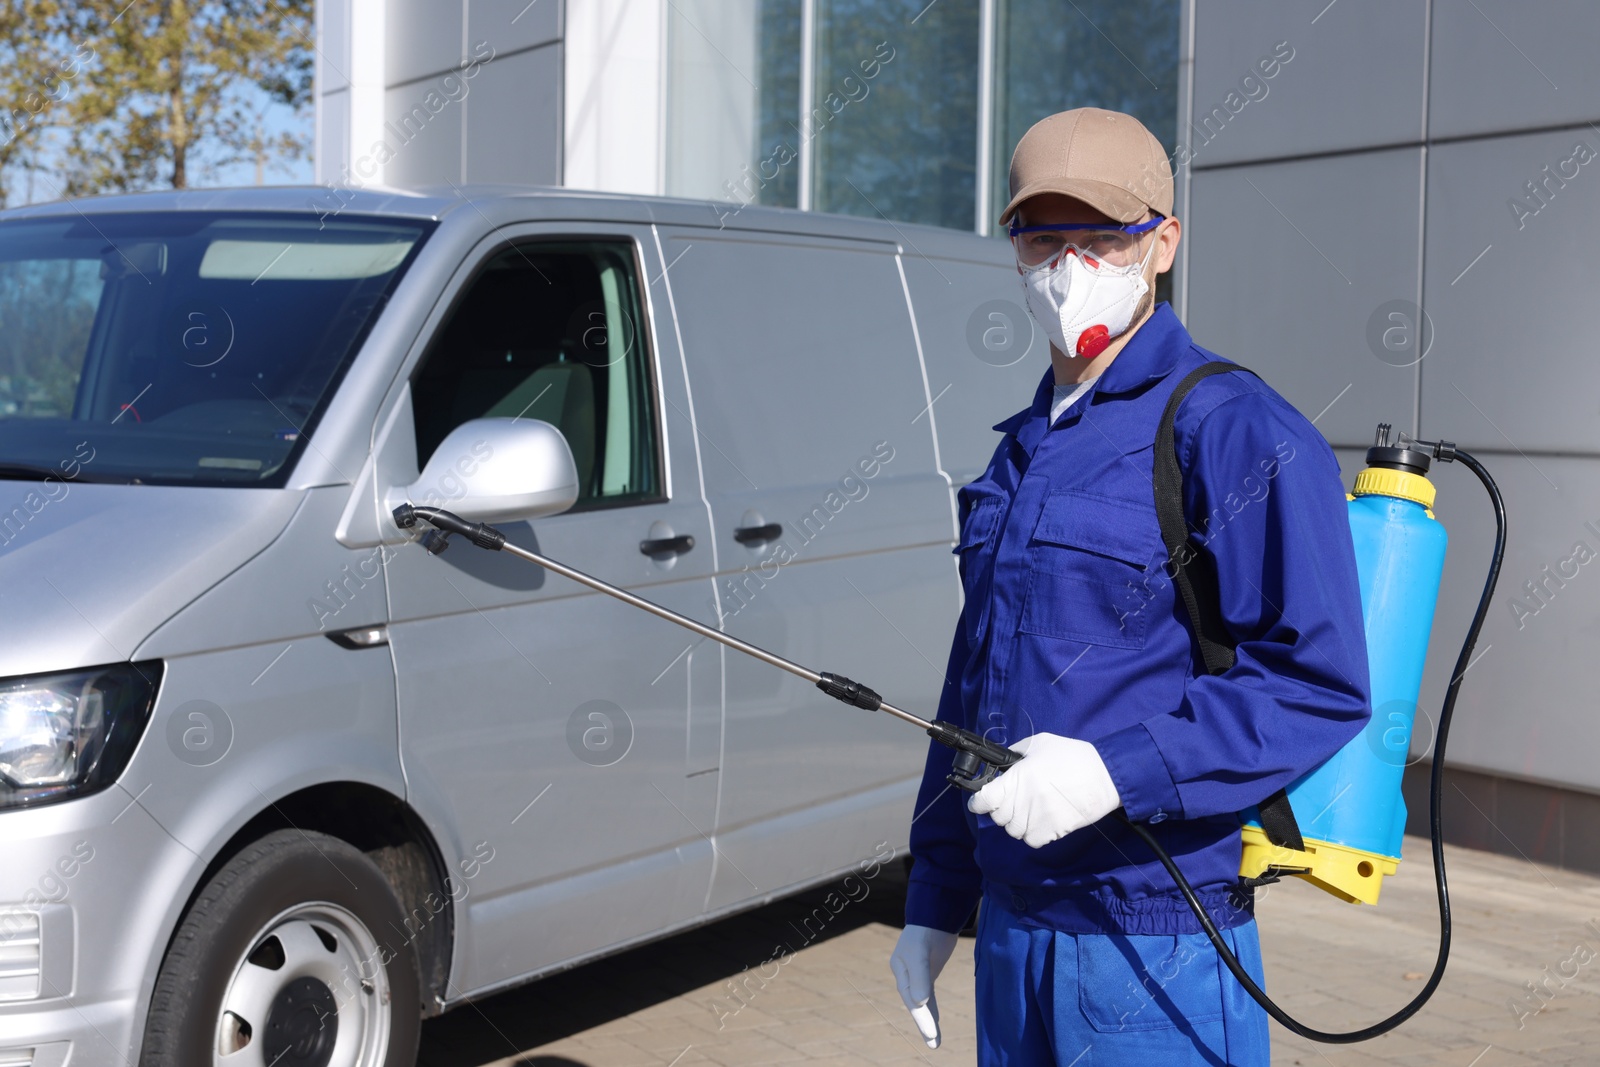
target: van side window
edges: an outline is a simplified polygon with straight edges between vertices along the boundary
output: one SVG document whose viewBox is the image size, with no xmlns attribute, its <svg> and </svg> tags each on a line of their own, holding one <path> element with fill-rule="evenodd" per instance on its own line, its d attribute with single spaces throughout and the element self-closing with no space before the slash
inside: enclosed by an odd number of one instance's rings
<svg viewBox="0 0 1600 1067">
<path fill-rule="evenodd" d="M 483 265 L 450 315 L 412 379 L 418 462 L 422 466 L 452 429 L 471 419 L 489 417 L 540 419 L 559 427 L 571 447 L 580 480 L 580 494 L 574 509 L 659 499 L 661 482 L 647 340 L 631 244 L 623 241 L 530 242 L 498 252 Z"/>
</svg>

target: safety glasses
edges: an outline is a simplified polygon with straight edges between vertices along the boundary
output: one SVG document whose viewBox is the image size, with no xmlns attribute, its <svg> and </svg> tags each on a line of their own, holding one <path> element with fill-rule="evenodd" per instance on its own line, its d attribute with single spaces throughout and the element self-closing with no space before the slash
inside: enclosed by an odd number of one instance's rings
<svg viewBox="0 0 1600 1067">
<path fill-rule="evenodd" d="M 1166 217 L 1158 216 L 1148 221 L 1120 226 L 1090 223 L 1045 224 L 1034 226 L 1011 225 L 1009 231 L 1019 265 L 1026 268 L 1038 267 L 1048 262 L 1069 245 L 1112 266 L 1127 266 L 1137 260 L 1139 236 L 1157 227 Z"/>
</svg>

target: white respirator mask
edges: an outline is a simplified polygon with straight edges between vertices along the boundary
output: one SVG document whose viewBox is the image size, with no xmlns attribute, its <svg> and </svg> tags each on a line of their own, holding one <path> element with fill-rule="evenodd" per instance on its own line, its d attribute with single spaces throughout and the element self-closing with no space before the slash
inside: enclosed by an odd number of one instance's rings
<svg viewBox="0 0 1600 1067">
<path fill-rule="evenodd" d="M 1142 299 L 1150 289 L 1143 272 L 1159 242 L 1153 240 L 1143 260 L 1118 267 L 1095 255 L 1070 244 L 1044 262 L 1034 266 L 1018 265 L 1029 311 L 1062 353 L 1092 360 L 1129 327 Z"/>
</svg>

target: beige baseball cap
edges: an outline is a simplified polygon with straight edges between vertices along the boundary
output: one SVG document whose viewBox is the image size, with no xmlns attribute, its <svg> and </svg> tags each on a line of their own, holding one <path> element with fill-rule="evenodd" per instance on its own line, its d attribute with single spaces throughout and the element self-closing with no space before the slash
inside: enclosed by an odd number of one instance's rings
<svg viewBox="0 0 1600 1067">
<path fill-rule="evenodd" d="M 1039 193 L 1060 193 L 1083 202 L 1121 223 L 1137 221 L 1147 208 L 1163 216 L 1172 216 L 1173 180 L 1170 164 L 1160 143 L 1139 120 L 1125 113 L 1087 107 L 1056 113 L 1035 123 L 1016 144 L 1010 167 L 1010 199 L 999 218 L 999 225 L 1007 225 L 1020 203 Z"/>
</svg>

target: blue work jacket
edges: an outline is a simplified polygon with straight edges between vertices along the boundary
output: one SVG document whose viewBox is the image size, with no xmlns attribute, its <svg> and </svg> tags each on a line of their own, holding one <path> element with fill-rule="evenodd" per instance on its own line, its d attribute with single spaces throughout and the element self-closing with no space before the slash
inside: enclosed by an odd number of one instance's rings
<svg viewBox="0 0 1600 1067">
<path fill-rule="evenodd" d="M 959 566 L 964 595 L 937 716 L 1009 745 L 1040 731 L 1094 743 L 1131 819 L 1145 822 L 1173 856 L 1221 928 L 1249 921 L 1253 900 L 1239 889 L 1239 814 L 1324 761 L 1361 730 L 1369 716 L 1370 688 L 1357 572 L 1339 464 L 1328 444 L 1302 414 L 1253 374 L 1238 372 L 1204 378 L 1181 403 L 1174 426 L 1192 544 L 1215 565 L 1222 617 L 1236 644 L 1236 665 L 1220 675 L 1207 674 L 1181 598 L 1169 578 L 1153 497 L 1153 448 L 1159 417 L 1173 389 L 1191 368 L 1221 358 L 1196 345 L 1168 304 L 1162 302 L 1085 394 L 1051 426 L 1053 370 L 1046 370 L 1030 406 L 993 427 L 1004 434 L 984 475 L 959 490 Z M 1149 847 L 1113 816 L 1036 850 L 965 807 L 969 794 L 946 784 L 954 751 L 932 743 L 912 823 L 907 923 L 959 930 L 984 892 L 996 893 L 1026 921 L 1070 933 L 1192 934 L 1201 928 Z"/>
</svg>

